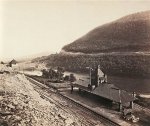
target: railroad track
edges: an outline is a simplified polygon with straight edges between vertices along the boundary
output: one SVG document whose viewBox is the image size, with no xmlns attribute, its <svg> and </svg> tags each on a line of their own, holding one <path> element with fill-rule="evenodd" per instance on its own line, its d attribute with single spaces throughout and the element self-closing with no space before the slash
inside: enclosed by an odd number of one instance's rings
<svg viewBox="0 0 150 126">
<path fill-rule="evenodd" d="M 51 97 L 53 96 L 49 96 L 45 93 L 38 92 L 40 91 L 36 89 L 35 89 L 41 96 L 43 98 L 53 103 L 55 103 L 56 106 L 60 108 L 64 111 L 68 113 L 70 113 L 70 111 L 67 111 L 69 110 L 65 108 L 64 105 L 57 101 L 53 98 Z M 80 118 L 81 121 L 82 119 L 82 124 L 86 125 L 87 126 L 93 126 L 97 124 L 92 122 L 91 121 L 86 119 L 82 117 L 83 119 Z M 46 90 L 48 88 L 44 85 L 38 82 L 36 84 L 36 81 L 32 80 L 32 79 L 27 77 L 29 80 L 30 81 L 39 87 L 43 88 L 43 85 Z M 47 90 L 49 94 L 52 93 L 57 94 L 56 91 L 52 90 Z M 82 112 L 83 116 L 84 115 L 86 114 Z M 74 114 L 76 114 L 75 111 Z M 84 121 L 87 120 L 86 122 Z"/>
<path fill-rule="evenodd" d="M 55 105 L 59 108 L 60 108 L 64 111 L 68 113 L 70 113 L 70 111 L 66 109 L 65 109 L 64 105 L 54 99 L 49 97 L 45 94 L 42 93 L 37 90 L 35 91 L 39 92 L 40 95 L 41 93 L 41 97 L 51 102 L 55 103 Z M 92 126 L 97 125 L 95 123 L 88 121 L 86 121 L 86 122 L 82 120 L 82 124 L 83 124 L 87 126 Z"/>
<path fill-rule="evenodd" d="M 74 101 L 74 100 L 67 97 L 61 94 L 60 95 L 71 102 L 75 104 L 79 107 L 84 109 L 85 111 L 89 111 L 96 116 L 102 120 L 103 120 L 108 123 L 109 123 L 109 126 L 121 126 L 115 122 L 114 122 L 111 120 L 110 120 L 107 118 L 101 115 L 95 111 L 94 111 L 87 107 L 82 105 L 82 104 L 79 103 Z"/>
<path fill-rule="evenodd" d="M 134 107 L 135 109 L 139 109 L 144 111 L 150 114 L 150 109 L 146 108 L 135 103 L 134 102 Z"/>
<path fill-rule="evenodd" d="M 87 116 L 92 117 L 96 119 L 101 119 L 99 120 L 103 122 L 108 126 L 121 126 L 121 125 L 107 118 L 100 114 L 95 111 L 91 110 L 89 107 L 79 103 L 79 102 L 76 101 L 58 92 L 58 91 L 51 88 L 49 88 L 45 85 L 32 78 L 28 76 L 26 76 L 29 81 L 35 85 L 36 85 L 41 88 L 50 93 L 53 93 L 58 95 L 62 98 L 67 100 L 68 101 L 70 102 L 68 103 L 75 105 L 78 111 L 79 108 L 83 110 L 82 112 L 81 110 L 81 114 L 85 115 L 89 115 Z M 61 107 L 63 105 L 59 105 L 62 103 L 56 103 L 58 102 L 48 96 L 46 93 L 44 93 L 38 92 L 42 95 L 41 96 L 48 100 L 52 100 L 50 101 L 54 100 L 58 107 L 60 107 L 64 110 L 66 111 L 67 110 Z M 86 126 L 92 126 L 95 124 L 90 121 L 89 121 L 85 123 L 88 125 Z M 91 113 L 90 115 L 88 114 Z"/>
<path fill-rule="evenodd" d="M 143 110 L 150 114 L 150 109 L 147 108 L 139 105 L 135 103 L 134 104 L 135 108 L 138 109 Z M 34 80 L 38 82 L 38 81 L 33 78 L 32 79 Z M 46 87 L 43 83 L 41 86 L 45 86 Z M 58 94 L 62 95 L 61 93 Z M 40 81 L 39 83 L 41 84 Z M 31 78 L 30 76 L 29 78 Z M 52 86 L 51 88 L 53 88 Z M 55 90 L 56 90 L 56 89 L 55 88 Z M 63 96 L 63 97 L 64 97 L 65 96 Z"/>
</svg>

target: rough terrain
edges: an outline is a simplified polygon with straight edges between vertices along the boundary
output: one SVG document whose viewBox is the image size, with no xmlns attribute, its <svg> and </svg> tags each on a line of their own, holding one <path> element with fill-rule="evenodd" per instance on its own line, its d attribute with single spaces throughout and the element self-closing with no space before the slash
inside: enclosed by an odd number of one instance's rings
<svg viewBox="0 0 150 126">
<path fill-rule="evenodd" d="M 0 125 L 7 126 L 58 126 L 81 126 L 82 121 L 78 119 L 75 115 L 68 113 L 57 106 L 52 102 L 47 101 L 41 97 L 39 93 L 35 91 L 32 85 L 26 78 L 23 74 L 17 74 L 12 72 L 9 74 L 0 74 Z"/>
</svg>

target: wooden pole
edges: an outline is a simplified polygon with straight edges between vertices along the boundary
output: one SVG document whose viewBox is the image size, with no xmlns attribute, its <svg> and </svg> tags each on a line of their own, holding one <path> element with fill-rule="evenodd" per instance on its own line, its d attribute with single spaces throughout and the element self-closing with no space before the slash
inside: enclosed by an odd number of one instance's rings
<svg viewBox="0 0 150 126">
<path fill-rule="evenodd" d="M 120 89 L 118 89 L 119 91 L 119 112 L 123 111 L 122 110 L 122 106 L 121 97 L 121 93 Z"/>
<path fill-rule="evenodd" d="M 73 92 L 73 85 L 71 85 L 71 95 Z"/>
</svg>

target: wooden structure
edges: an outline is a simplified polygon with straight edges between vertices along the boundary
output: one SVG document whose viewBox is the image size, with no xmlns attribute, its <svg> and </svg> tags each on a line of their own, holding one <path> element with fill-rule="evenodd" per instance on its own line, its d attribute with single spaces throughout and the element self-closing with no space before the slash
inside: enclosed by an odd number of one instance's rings
<svg viewBox="0 0 150 126">
<path fill-rule="evenodd" d="M 95 82 L 96 83 L 90 83 L 92 82 L 92 77 L 90 77 L 91 80 L 84 80 L 80 79 L 74 83 L 71 84 L 71 92 L 73 92 L 73 88 L 76 87 L 80 89 L 78 90 L 83 90 L 89 92 L 94 95 L 99 96 L 103 98 L 119 104 L 119 111 L 123 110 L 122 109 L 122 105 L 126 103 L 130 103 L 130 108 L 133 108 L 133 102 L 135 99 L 134 95 L 133 94 L 120 89 L 113 84 L 108 83 L 107 81 L 107 77 L 101 70 L 99 66 L 98 65 L 97 72 L 97 78 Z"/>
<path fill-rule="evenodd" d="M 17 61 L 13 59 L 13 61 L 12 59 L 9 63 L 9 66 L 12 67 L 12 66 L 17 64 Z"/>
</svg>

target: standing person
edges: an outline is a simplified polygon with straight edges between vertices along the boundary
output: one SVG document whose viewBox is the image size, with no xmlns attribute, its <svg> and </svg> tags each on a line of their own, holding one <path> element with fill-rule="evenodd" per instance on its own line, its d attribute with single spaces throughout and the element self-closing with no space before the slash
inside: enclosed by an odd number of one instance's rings
<svg viewBox="0 0 150 126">
<path fill-rule="evenodd" d="M 71 91 L 72 94 L 73 90 L 73 82 L 77 81 L 76 80 L 76 76 L 75 78 L 74 74 L 70 74 L 69 81 L 70 79 Z"/>
</svg>

